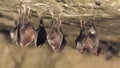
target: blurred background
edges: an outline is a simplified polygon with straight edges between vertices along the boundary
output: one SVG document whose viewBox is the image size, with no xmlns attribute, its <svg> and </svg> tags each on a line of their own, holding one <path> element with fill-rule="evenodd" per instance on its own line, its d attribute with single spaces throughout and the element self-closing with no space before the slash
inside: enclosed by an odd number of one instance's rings
<svg viewBox="0 0 120 68">
<path fill-rule="evenodd" d="M 120 0 L 0 0 L 0 68 L 119 68 L 120 66 L 120 52 L 119 54 L 120 46 Z M 55 18 L 56 17 L 58 17 L 58 13 L 62 12 L 61 21 L 62 19 L 62 29 L 64 34 L 66 38 L 67 43 L 63 51 L 58 53 L 51 50 L 47 42 L 40 48 L 35 47 L 34 44 L 29 45 L 31 46 L 26 47 L 22 47 L 18 45 L 16 45 L 11 41 L 9 33 L 12 27 L 14 27 L 14 18 L 16 17 L 17 13 L 17 9 L 21 7 L 23 5 L 30 6 L 32 10 L 32 14 L 31 21 L 33 25 L 33 26 L 37 27 L 38 23 L 38 19 L 37 16 L 36 11 L 44 12 L 44 19 L 43 19 L 45 27 L 48 33 L 50 28 L 51 22 L 51 16 L 49 12 L 50 10 L 54 11 Z M 94 56 L 93 54 L 89 53 L 83 54 L 79 53 L 75 47 L 75 40 L 79 33 L 80 28 L 78 20 L 83 19 L 87 21 L 95 22 L 95 23 L 98 28 L 100 32 L 100 39 L 102 42 L 101 44 L 103 47 L 101 54 L 98 56 Z M 112 59 L 108 60 L 105 59 L 105 49 L 104 47 L 108 45 L 106 43 L 107 41 L 117 50 Z"/>
</svg>

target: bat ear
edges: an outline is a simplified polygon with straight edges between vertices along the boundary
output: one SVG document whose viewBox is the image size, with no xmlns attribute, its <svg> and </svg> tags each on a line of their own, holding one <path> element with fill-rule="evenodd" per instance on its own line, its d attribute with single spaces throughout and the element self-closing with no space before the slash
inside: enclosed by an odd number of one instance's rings
<svg viewBox="0 0 120 68">
<path fill-rule="evenodd" d="M 28 12 L 27 13 L 29 19 L 31 16 L 31 9 L 32 8 L 28 7 Z"/>
<path fill-rule="evenodd" d="M 50 10 L 50 12 L 52 19 L 54 19 L 54 15 L 52 10 Z"/>
<path fill-rule="evenodd" d="M 15 26 L 19 25 L 18 24 L 18 17 L 19 19 L 18 15 L 17 18 L 15 14 L 14 16 L 13 16 L 15 21 L 14 22 Z"/>
<path fill-rule="evenodd" d="M 61 23 L 62 23 L 60 19 L 62 13 L 63 12 L 59 13 L 58 20 L 58 26 L 61 27 Z"/>
<path fill-rule="evenodd" d="M 37 12 L 38 15 L 39 25 L 43 26 L 43 12 Z"/>
<path fill-rule="evenodd" d="M 52 21 L 52 27 L 55 26 L 56 26 L 57 20 L 56 22 L 56 18 L 53 18 Z"/>
<path fill-rule="evenodd" d="M 81 19 L 80 21 L 79 19 L 80 27 L 84 27 L 86 23 L 85 22 L 85 21 Z"/>
<path fill-rule="evenodd" d="M 38 18 L 41 19 L 43 15 L 43 12 L 37 11 Z"/>
<path fill-rule="evenodd" d="M 50 12 L 52 19 L 52 24 L 50 25 L 55 26 L 56 22 L 57 22 L 55 16 L 54 18 L 53 10 L 50 10 Z"/>
<path fill-rule="evenodd" d="M 58 24 L 59 28 L 61 27 L 61 23 L 62 23 L 60 19 Z"/>
</svg>

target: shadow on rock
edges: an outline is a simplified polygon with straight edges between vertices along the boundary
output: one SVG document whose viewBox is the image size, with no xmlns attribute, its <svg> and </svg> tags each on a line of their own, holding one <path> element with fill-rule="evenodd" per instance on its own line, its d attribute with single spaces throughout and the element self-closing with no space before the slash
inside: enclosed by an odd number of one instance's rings
<svg viewBox="0 0 120 68">
<path fill-rule="evenodd" d="M 118 54 L 120 50 L 120 45 L 119 47 L 120 43 L 119 42 L 111 41 L 109 41 L 101 40 L 101 45 L 105 45 L 101 47 L 103 48 L 102 49 L 105 54 L 106 61 L 107 60 L 108 60 L 112 58 L 113 56 L 118 57 L 119 57 Z"/>
<path fill-rule="evenodd" d="M 7 41 L 11 42 L 10 34 L 10 30 L 12 27 L 5 25 L 2 23 L 0 23 L 0 34 L 4 34 L 5 37 Z"/>
</svg>

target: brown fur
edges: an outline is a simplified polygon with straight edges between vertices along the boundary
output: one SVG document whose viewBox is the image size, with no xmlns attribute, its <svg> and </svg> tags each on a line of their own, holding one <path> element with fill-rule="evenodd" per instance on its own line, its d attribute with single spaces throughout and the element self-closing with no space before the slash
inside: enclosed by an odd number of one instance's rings
<svg viewBox="0 0 120 68">
<path fill-rule="evenodd" d="M 80 26 L 82 26 L 80 30 L 80 34 L 77 38 L 76 40 L 77 48 L 81 53 L 82 53 L 87 50 L 88 51 L 89 51 L 94 54 L 96 55 L 100 55 L 99 54 L 101 50 L 101 46 L 99 44 L 99 34 L 94 24 L 93 24 L 88 31 L 89 31 L 86 36 L 84 33 L 83 27 L 84 29 L 83 25 Z M 93 31 L 93 32 L 92 33 L 92 31 Z M 92 34 L 93 33 L 95 34 Z"/>
<path fill-rule="evenodd" d="M 36 34 L 36 30 L 35 29 L 30 23 L 31 23 L 30 20 L 31 12 L 30 11 L 32 10 L 25 8 L 27 7 L 23 7 L 23 9 L 22 10 L 18 10 L 18 12 L 19 12 L 16 20 L 15 21 L 15 26 L 11 31 L 11 36 L 13 40 L 13 42 L 14 40 L 16 44 L 19 45 L 24 46 L 28 46 L 34 39 Z M 12 36 L 13 34 L 13 38 Z"/>
<path fill-rule="evenodd" d="M 52 23 L 51 30 L 48 36 L 47 35 L 47 39 L 48 43 L 53 50 L 54 51 L 60 51 L 61 48 L 63 44 L 63 34 L 61 29 L 61 25 L 60 14 L 58 19 L 57 21 L 54 17 L 53 19 L 53 13 L 51 13 L 52 15 Z"/>
</svg>

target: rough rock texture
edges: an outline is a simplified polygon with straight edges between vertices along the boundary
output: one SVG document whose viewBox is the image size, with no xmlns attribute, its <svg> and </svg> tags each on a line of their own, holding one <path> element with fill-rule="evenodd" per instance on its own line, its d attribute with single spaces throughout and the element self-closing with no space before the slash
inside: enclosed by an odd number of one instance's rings
<svg viewBox="0 0 120 68">
<path fill-rule="evenodd" d="M 120 0 L 0 0 L 0 68 L 89 68 L 119 68 L 120 66 L 120 52 L 119 54 L 120 46 Z M 40 48 L 36 48 L 33 43 L 28 47 L 22 47 L 11 42 L 11 40 L 9 36 L 9 32 L 10 30 L 14 25 L 14 19 L 18 8 L 21 8 L 22 5 L 25 5 L 31 7 L 33 13 L 31 18 L 32 24 L 36 27 L 38 20 L 37 21 L 36 11 L 40 11 L 44 12 L 44 21 L 45 27 L 48 33 L 51 23 L 51 19 L 49 11 L 51 10 L 55 13 L 54 14 L 56 18 L 61 11 L 62 15 L 61 19 L 63 23 L 62 24 L 63 33 L 65 34 L 67 42 L 67 44 L 62 52 L 58 53 L 54 52 L 52 52 L 47 43 L 47 42 Z M 74 41 L 76 37 L 79 33 L 79 22 L 78 24 L 79 19 L 81 19 L 87 21 L 95 22 L 95 23 L 98 27 L 101 35 L 100 37 L 103 43 L 100 45 L 105 46 L 106 46 L 106 41 L 109 41 L 114 48 L 118 50 L 118 51 L 115 55 L 110 61 L 106 61 L 104 58 L 105 51 L 103 47 L 103 52 L 99 56 L 95 56 L 89 53 L 87 53 L 83 55 L 78 52 L 75 48 L 75 43 Z"/>
</svg>

